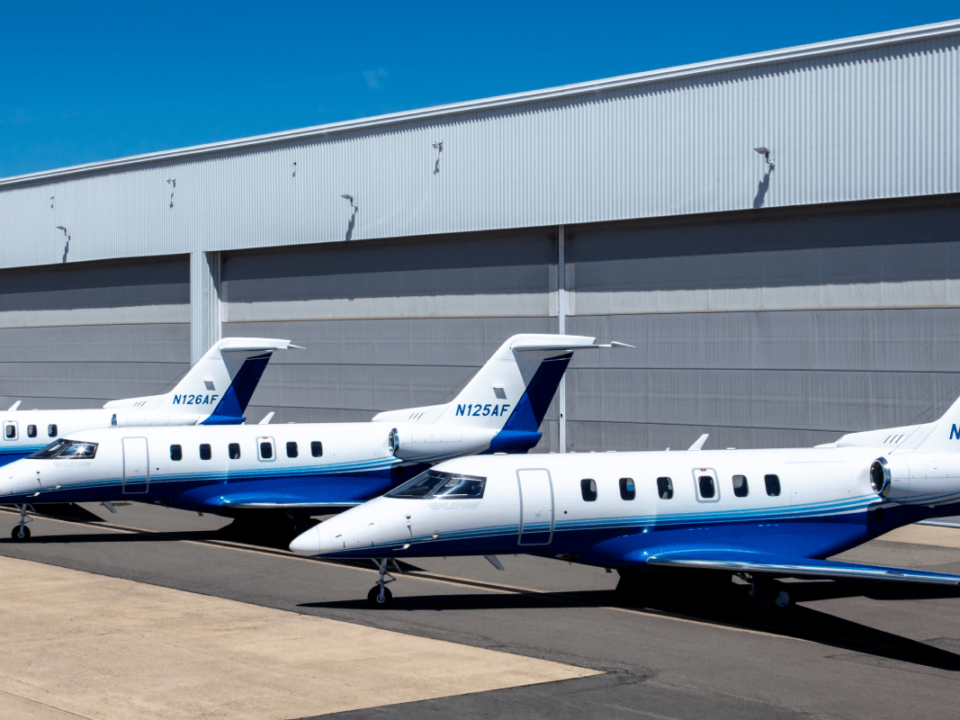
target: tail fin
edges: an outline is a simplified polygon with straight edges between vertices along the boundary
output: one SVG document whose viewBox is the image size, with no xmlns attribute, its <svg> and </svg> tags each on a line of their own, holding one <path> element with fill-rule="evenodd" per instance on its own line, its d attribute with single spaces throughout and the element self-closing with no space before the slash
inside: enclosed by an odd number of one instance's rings
<svg viewBox="0 0 960 720">
<path fill-rule="evenodd" d="M 909 438 L 915 442 L 903 442 L 897 449 L 904 450 L 913 449 L 925 451 L 946 452 L 960 452 L 960 399 L 957 399 L 939 420 L 919 427 L 920 432 L 914 433 L 914 435 L 923 437 Z M 929 432 L 923 433 L 927 428 Z"/>
<path fill-rule="evenodd" d="M 202 424 L 232 424 L 242 421 L 242 416 L 274 351 L 294 347 L 289 340 L 254 338 L 225 338 L 216 343 L 190 370 L 171 392 L 161 395 L 112 401 L 105 404 L 104 408 L 127 408 L 209 416 Z"/>
<path fill-rule="evenodd" d="M 488 452 L 524 452 L 538 443 L 541 437 L 539 428 L 575 350 L 621 345 L 599 345 L 591 337 L 558 335 L 516 335 L 506 341 L 468 383 L 452 402 L 442 405 L 380 413 L 372 420 L 455 426 L 494 433 Z"/>
</svg>

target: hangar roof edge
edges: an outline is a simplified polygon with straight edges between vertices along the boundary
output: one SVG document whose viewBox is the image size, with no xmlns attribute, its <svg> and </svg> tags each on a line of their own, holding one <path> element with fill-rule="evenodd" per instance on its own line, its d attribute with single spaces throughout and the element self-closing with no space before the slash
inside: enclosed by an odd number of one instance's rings
<svg viewBox="0 0 960 720">
<path fill-rule="evenodd" d="M 944 22 L 720 59 L 555 87 L 328 124 L 108 160 L 0 179 L 0 190 L 8 187 L 148 164 L 303 140 L 340 133 L 399 124 L 546 101 L 725 72 L 901 44 L 960 34 L 960 19 Z"/>
</svg>

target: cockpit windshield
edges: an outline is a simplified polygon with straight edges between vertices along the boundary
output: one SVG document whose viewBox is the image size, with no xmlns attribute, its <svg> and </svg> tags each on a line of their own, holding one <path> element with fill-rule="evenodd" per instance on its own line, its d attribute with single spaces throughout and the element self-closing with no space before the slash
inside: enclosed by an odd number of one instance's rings
<svg viewBox="0 0 960 720">
<path fill-rule="evenodd" d="M 410 499 L 423 499 L 441 497 L 446 499 L 459 498 L 479 499 L 483 497 L 486 482 L 486 478 L 482 477 L 429 470 L 411 479 L 387 494 L 391 497 Z"/>
<path fill-rule="evenodd" d="M 99 444 L 85 441 L 75 441 L 64 439 L 60 439 L 37 451 L 29 456 L 30 459 L 94 459 Z"/>
</svg>

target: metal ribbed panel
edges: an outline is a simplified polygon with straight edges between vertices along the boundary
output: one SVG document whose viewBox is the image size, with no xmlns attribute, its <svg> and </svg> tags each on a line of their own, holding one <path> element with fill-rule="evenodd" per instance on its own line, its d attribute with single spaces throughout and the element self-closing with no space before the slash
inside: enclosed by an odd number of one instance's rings
<svg viewBox="0 0 960 720">
<path fill-rule="evenodd" d="M 68 261 L 474 231 L 960 192 L 960 23 L 948 34 L 914 32 L 907 41 L 840 43 L 841 53 L 822 48 L 756 56 L 596 85 L 597 91 L 561 91 L 428 114 L 309 135 L 193 155 L 195 151 L 81 174 L 24 179 L 0 185 L 0 267 L 61 263 L 65 237 L 57 226 L 67 227 L 72 237 Z M 768 176 L 757 146 L 771 148 L 776 167 Z M 342 194 L 355 197 L 360 209 L 355 213 Z M 431 143 L 443 140 L 442 154 Z"/>
</svg>

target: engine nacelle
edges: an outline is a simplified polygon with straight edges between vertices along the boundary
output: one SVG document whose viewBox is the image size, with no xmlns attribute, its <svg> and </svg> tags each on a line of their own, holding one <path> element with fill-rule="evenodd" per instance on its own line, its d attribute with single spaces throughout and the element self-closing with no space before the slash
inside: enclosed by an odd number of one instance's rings
<svg viewBox="0 0 960 720">
<path fill-rule="evenodd" d="M 873 490 L 885 499 L 902 504 L 932 506 L 960 501 L 960 455 L 952 453 L 910 453 L 879 458 L 870 466 L 870 479 Z"/>
<path fill-rule="evenodd" d="M 152 411 L 141 411 L 119 410 L 111 415 L 111 426 L 119 427 L 152 426 L 193 425 L 203 417 L 199 415 L 175 414 Z"/>
<path fill-rule="evenodd" d="M 398 458 L 405 461 L 426 461 L 442 457 L 479 452 L 487 447 L 496 432 L 489 429 L 446 425 L 428 425 L 420 426 L 416 425 L 404 426 L 391 430 L 389 437 L 389 446 L 393 454 Z"/>
</svg>

